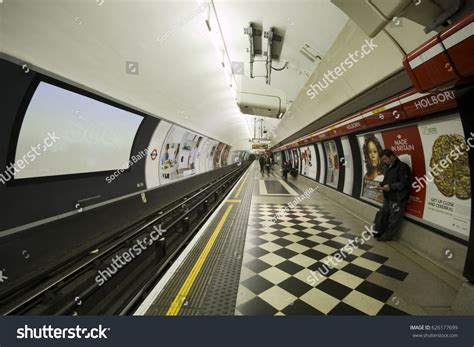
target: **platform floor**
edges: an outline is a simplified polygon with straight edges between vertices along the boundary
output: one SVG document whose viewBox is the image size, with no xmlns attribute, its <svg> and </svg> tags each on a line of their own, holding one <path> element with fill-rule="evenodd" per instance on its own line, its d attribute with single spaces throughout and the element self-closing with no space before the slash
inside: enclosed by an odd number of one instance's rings
<svg viewBox="0 0 474 347">
<path fill-rule="evenodd" d="M 318 192 L 318 183 L 300 176 L 283 181 L 277 168 L 262 177 L 257 163 L 254 163 L 220 208 L 187 248 L 139 309 L 136 314 L 157 315 L 397 315 L 449 314 L 459 290 L 459 283 L 450 283 L 442 270 L 426 266 L 426 261 L 393 242 L 378 242 L 365 231 L 371 227 Z M 289 204 L 294 207 L 284 213 Z"/>
</svg>

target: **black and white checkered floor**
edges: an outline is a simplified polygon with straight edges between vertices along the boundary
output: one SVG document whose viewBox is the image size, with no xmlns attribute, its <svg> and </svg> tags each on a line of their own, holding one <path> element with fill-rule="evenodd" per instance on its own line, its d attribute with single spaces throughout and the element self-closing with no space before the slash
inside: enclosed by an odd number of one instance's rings
<svg viewBox="0 0 474 347">
<path fill-rule="evenodd" d="M 287 205 L 275 204 L 253 204 L 250 215 L 235 314 L 240 315 L 381 315 L 407 314 L 389 304 L 394 291 L 371 282 L 369 277 L 375 272 L 398 281 L 404 281 L 408 273 L 383 264 L 389 259 L 373 252 L 371 245 L 364 243 L 346 253 L 343 259 L 334 260 L 333 255 L 342 249 L 357 236 L 324 210 L 314 205 L 298 205 L 274 224 L 269 221 Z M 328 267 L 329 262 L 337 265 Z"/>
</svg>

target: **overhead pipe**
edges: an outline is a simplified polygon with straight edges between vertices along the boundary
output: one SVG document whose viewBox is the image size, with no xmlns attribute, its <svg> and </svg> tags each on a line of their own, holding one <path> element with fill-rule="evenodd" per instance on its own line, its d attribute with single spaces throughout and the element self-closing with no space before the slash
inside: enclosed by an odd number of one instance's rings
<svg viewBox="0 0 474 347">
<path fill-rule="evenodd" d="M 269 31 L 265 32 L 264 37 L 267 38 L 267 47 L 266 68 L 266 75 L 267 73 L 266 80 L 266 84 L 270 85 L 271 84 L 271 80 L 272 60 L 272 54 L 273 38 L 274 32 L 273 34 L 273 29 L 274 28 L 270 27 Z"/>
<path fill-rule="evenodd" d="M 248 35 L 249 37 L 249 43 L 250 47 L 249 49 L 250 59 L 249 64 L 250 62 L 250 78 L 254 78 L 253 73 L 253 68 L 255 52 L 254 43 L 254 29 L 251 22 L 250 24 L 249 22 L 249 27 L 245 28 L 244 29 L 244 33 Z"/>
</svg>

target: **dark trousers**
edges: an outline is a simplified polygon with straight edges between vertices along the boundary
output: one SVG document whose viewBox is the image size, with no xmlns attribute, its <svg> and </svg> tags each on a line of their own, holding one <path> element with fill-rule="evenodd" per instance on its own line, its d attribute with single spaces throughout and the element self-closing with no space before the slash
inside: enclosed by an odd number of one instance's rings
<svg viewBox="0 0 474 347">
<path fill-rule="evenodd" d="M 379 236 L 381 240 L 391 240 L 399 230 L 402 222 L 406 207 L 407 201 L 399 201 L 401 202 L 385 200 L 381 209 L 381 218 L 375 226 L 375 230 L 379 232 Z"/>
</svg>

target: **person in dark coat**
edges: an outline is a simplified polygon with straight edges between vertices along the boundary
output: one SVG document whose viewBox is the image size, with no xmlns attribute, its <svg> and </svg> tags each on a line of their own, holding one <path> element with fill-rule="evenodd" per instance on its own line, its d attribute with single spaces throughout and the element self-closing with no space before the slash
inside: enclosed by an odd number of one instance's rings
<svg viewBox="0 0 474 347">
<path fill-rule="evenodd" d="M 409 193 L 411 184 L 411 171 L 410 166 L 403 162 L 389 149 L 384 149 L 381 153 L 381 158 L 387 168 L 384 173 L 384 178 L 377 189 L 383 191 L 384 199 L 383 205 L 380 211 L 380 217 L 375 224 L 375 229 L 378 233 L 375 237 L 381 241 L 387 241 L 391 240 L 400 228 L 403 217 L 409 197 Z"/>
<path fill-rule="evenodd" d="M 271 163 L 271 159 L 269 155 L 267 155 L 265 159 L 265 166 L 267 173 L 268 176 L 270 176 Z"/>
<path fill-rule="evenodd" d="M 284 161 L 282 165 L 282 169 L 283 179 L 286 180 L 288 179 L 288 174 L 291 169 L 291 165 L 286 161 Z"/>
<path fill-rule="evenodd" d="M 264 171 L 265 159 L 262 154 L 261 156 L 260 154 L 259 159 L 260 171 L 262 176 L 264 175 Z"/>
</svg>

